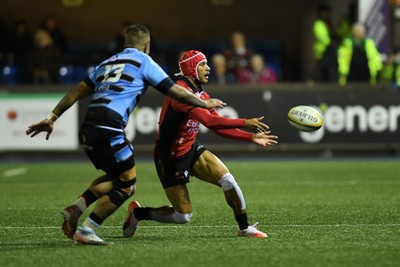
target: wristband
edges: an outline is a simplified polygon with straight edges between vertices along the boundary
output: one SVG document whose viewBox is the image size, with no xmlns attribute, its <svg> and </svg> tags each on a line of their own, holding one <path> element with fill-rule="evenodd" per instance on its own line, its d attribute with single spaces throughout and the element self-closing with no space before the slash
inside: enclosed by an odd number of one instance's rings
<svg viewBox="0 0 400 267">
<path fill-rule="evenodd" d="M 52 112 L 52 113 L 47 116 L 47 120 L 49 120 L 54 123 L 59 117 L 60 116 L 58 116 Z"/>
</svg>

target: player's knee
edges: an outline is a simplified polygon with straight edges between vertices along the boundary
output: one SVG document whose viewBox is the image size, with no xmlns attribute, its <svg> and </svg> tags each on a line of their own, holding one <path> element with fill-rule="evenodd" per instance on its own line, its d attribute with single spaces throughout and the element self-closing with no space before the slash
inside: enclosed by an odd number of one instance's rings
<svg viewBox="0 0 400 267">
<path fill-rule="evenodd" d="M 132 196 L 136 191 L 136 184 L 133 185 L 127 188 L 121 188 L 121 192 L 122 191 L 126 194 L 130 196 Z"/>
<path fill-rule="evenodd" d="M 172 213 L 173 220 L 174 218 L 175 223 L 182 224 L 188 223 L 191 219 L 192 217 L 192 213 L 184 214 L 185 213 L 180 213 L 176 211 L 174 211 L 173 215 Z"/>
<path fill-rule="evenodd" d="M 232 174 L 229 172 L 222 176 L 218 182 L 220 184 L 223 191 L 228 191 L 238 186 L 236 181 Z"/>
<path fill-rule="evenodd" d="M 107 193 L 108 196 L 111 202 L 118 206 L 121 206 L 135 191 L 136 187 L 135 185 L 136 181 L 136 177 L 134 177 L 134 178 L 127 181 L 123 181 L 119 179 L 114 180 L 113 183 L 113 189 Z"/>
</svg>

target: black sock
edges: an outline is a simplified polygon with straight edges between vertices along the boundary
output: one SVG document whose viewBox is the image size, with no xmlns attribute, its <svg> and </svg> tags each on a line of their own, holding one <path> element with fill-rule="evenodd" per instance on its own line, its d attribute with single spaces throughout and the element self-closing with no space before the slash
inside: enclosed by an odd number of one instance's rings
<svg viewBox="0 0 400 267">
<path fill-rule="evenodd" d="M 247 228 L 249 226 L 248 221 L 247 214 L 245 213 L 243 214 L 235 215 L 235 218 L 238 224 L 240 229 L 242 230 Z"/>
<path fill-rule="evenodd" d="M 136 219 L 141 220 L 151 220 L 150 212 L 151 208 L 146 208 L 140 207 L 142 208 L 135 208 L 133 213 L 136 218 Z"/>
<path fill-rule="evenodd" d="M 86 205 L 88 207 L 94 202 L 98 199 L 97 197 L 91 190 L 87 189 L 81 196 L 85 199 Z"/>
<path fill-rule="evenodd" d="M 101 218 L 93 212 L 89 215 L 89 217 L 90 219 L 99 225 L 101 225 L 103 223 L 103 219 Z"/>
</svg>

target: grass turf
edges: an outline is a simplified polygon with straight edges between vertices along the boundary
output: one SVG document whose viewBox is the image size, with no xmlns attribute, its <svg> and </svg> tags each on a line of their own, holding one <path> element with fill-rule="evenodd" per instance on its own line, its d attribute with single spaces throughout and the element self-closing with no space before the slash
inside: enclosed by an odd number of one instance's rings
<svg viewBox="0 0 400 267">
<path fill-rule="evenodd" d="M 121 226 L 126 214 L 127 203 L 107 220 L 97 234 L 108 241 L 113 241 L 114 245 L 109 247 L 77 246 L 64 237 L 60 229 L 60 210 L 71 203 L 87 186 L 93 178 L 101 174 L 88 163 L 40 163 L 0 164 L 0 266 L 203 266 L 394 266 L 398 266 L 400 259 L 400 163 L 395 160 L 382 160 L 308 161 L 284 161 L 226 162 L 241 187 L 245 197 L 250 222 L 260 221 L 260 229 L 268 233 L 269 239 L 236 238 L 237 226 L 219 188 L 192 178 L 189 187 L 195 215 L 188 225 L 169 225 L 146 221 L 141 223 L 134 239 L 121 239 Z M 151 162 L 138 162 L 138 190 L 134 197 L 145 206 L 160 206 L 168 203 Z"/>
</svg>

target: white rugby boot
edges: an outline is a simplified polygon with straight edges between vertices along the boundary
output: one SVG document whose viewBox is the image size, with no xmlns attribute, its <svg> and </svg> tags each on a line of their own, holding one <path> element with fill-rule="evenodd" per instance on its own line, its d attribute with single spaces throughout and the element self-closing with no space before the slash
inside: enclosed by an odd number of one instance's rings
<svg viewBox="0 0 400 267">
<path fill-rule="evenodd" d="M 113 244 L 112 242 L 108 242 L 103 240 L 95 234 L 95 231 L 87 227 L 79 227 L 77 231 L 74 233 L 73 238 L 75 244 L 80 245 L 99 245 L 108 246 Z"/>
<path fill-rule="evenodd" d="M 258 222 L 256 222 L 256 223 L 248 227 L 247 229 L 239 230 L 237 234 L 240 237 L 251 237 L 262 238 L 266 238 L 267 236 L 267 234 L 263 232 L 262 232 L 257 228 Z"/>
</svg>

